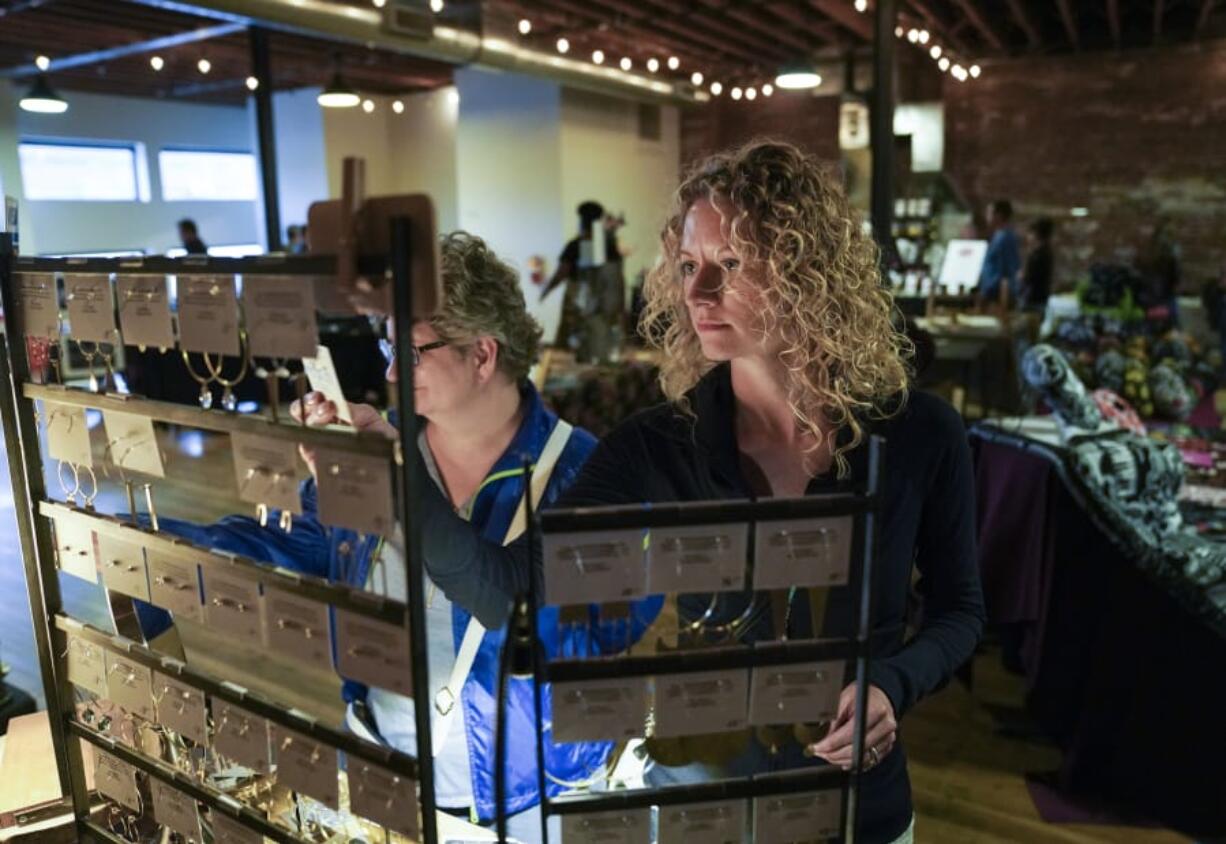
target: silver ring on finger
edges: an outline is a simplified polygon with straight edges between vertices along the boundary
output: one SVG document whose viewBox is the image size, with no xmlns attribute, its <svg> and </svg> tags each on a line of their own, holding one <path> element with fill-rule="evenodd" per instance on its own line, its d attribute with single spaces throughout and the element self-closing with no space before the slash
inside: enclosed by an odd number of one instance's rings
<svg viewBox="0 0 1226 844">
<path fill-rule="evenodd" d="M 868 751 L 869 761 L 869 767 L 871 768 L 877 766 L 880 761 L 880 752 L 876 746 L 871 746 Z"/>
</svg>

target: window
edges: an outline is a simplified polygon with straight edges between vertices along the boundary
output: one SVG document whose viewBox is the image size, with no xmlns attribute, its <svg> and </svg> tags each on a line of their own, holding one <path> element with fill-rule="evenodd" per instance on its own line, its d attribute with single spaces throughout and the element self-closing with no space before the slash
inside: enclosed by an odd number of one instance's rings
<svg viewBox="0 0 1226 844">
<path fill-rule="evenodd" d="M 138 200 L 138 184 L 135 144 L 85 144 L 44 141 L 24 141 L 19 144 L 19 160 L 26 200 L 131 201 Z"/>
<path fill-rule="evenodd" d="M 252 153 L 202 150 L 164 149 L 159 152 L 159 165 L 163 200 L 218 201 L 225 200 L 252 201 L 258 198 L 258 187 L 255 158 Z"/>
</svg>

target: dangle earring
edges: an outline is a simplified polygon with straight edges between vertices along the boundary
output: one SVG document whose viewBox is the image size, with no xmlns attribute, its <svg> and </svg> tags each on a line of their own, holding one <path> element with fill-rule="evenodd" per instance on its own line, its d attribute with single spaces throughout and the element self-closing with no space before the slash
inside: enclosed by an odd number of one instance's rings
<svg viewBox="0 0 1226 844">
<path fill-rule="evenodd" d="M 249 364 L 249 347 L 246 341 L 245 332 L 240 332 L 240 369 L 237 375 L 232 379 L 227 379 L 222 376 L 223 356 L 219 356 L 215 366 L 209 353 L 202 353 L 203 360 L 213 380 L 224 388 L 221 403 L 224 410 L 234 412 L 237 408 L 237 398 L 233 390 L 246 376 Z"/>
</svg>

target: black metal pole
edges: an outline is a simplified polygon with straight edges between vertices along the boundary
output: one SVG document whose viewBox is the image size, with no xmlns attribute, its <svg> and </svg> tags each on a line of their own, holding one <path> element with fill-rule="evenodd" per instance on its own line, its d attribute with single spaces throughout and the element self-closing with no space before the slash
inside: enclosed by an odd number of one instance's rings
<svg viewBox="0 0 1226 844">
<path fill-rule="evenodd" d="M 254 97 L 256 112 L 257 137 L 267 245 L 268 252 L 279 251 L 282 245 L 276 165 L 275 134 L 273 115 L 273 88 L 267 30 L 252 25 L 248 31 L 251 53 L 252 74 L 257 82 Z"/>
<path fill-rule="evenodd" d="M 870 106 L 870 138 L 872 163 L 871 196 L 871 219 L 874 235 L 880 248 L 888 255 L 893 251 L 892 229 L 895 181 L 894 166 L 894 80 L 896 53 L 897 0 L 877 0 L 874 23 L 873 83 Z"/>
</svg>

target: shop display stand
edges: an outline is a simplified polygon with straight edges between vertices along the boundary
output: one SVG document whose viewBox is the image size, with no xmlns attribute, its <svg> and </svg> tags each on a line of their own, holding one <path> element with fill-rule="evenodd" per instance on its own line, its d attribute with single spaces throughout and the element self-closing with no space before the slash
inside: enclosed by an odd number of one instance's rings
<svg viewBox="0 0 1226 844">
<path fill-rule="evenodd" d="M 68 640 L 96 644 L 106 655 L 156 672 L 223 704 L 236 704 L 272 725 L 304 736 L 318 747 L 343 752 L 351 774 L 360 762 L 372 763 L 393 776 L 392 783 L 416 782 L 421 813 L 420 841 L 437 844 L 429 708 L 417 706 L 418 753 L 416 757 L 370 742 L 247 689 L 229 679 L 209 675 L 124 636 L 111 634 L 72 618 L 63 611 L 51 521 L 76 524 L 98 535 L 127 540 L 147 551 L 187 552 L 202 567 L 217 566 L 240 572 L 260 584 L 327 606 L 329 619 L 337 610 L 409 630 L 413 689 L 428 689 L 423 590 L 410 587 L 407 604 L 344 585 L 300 574 L 230 554 L 198 548 L 152 528 L 49 498 L 45 485 L 35 401 L 125 413 L 161 422 L 217 432 L 253 434 L 392 461 L 397 520 L 405 527 L 407 580 L 411 585 L 424 582 L 416 514 L 421 481 L 415 461 L 401 459 L 398 443 L 378 435 L 334 428 L 314 429 L 287 420 L 228 412 L 33 382 L 16 280 L 24 273 L 179 275 L 269 275 L 301 277 L 302 284 L 337 275 L 338 259 L 322 256 L 265 256 L 250 258 L 45 259 L 15 256 L 12 233 L 0 233 L 0 285 L 6 328 L 0 360 L 0 402 L 37 650 L 61 785 L 71 805 L 78 836 L 83 840 L 126 841 L 97 821 L 90 810 L 97 803 L 87 789 L 81 741 L 87 743 L 195 801 L 215 818 L 222 814 L 254 833 L 284 844 L 308 840 L 294 830 L 168 763 L 80 721 L 76 712 L 76 688 L 68 680 Z M 390 256 L 359 259 L 358 268 L 365 276 L 390 279 L 396 316 L 411 325 L 413 311 L 409 245 L 410 220 L 393 218 Z M 400 441 L 416 444 L 410 331 L 398 334 Z M 143 799 L 141 815 L 151 816 L 148 797 Z M 415 804 L 395 808 L 415 813 Z M 267 659 L 289 659 L 269 652 Z"/>
</svg>

